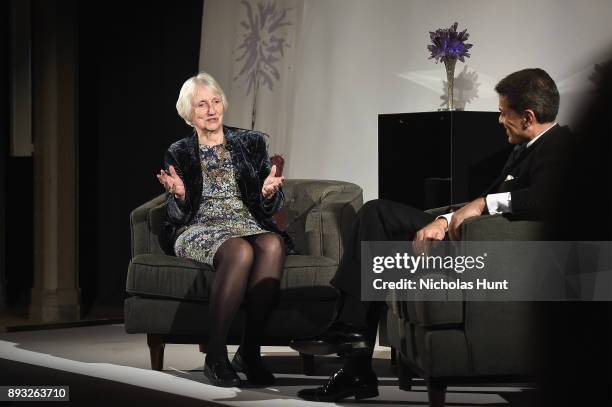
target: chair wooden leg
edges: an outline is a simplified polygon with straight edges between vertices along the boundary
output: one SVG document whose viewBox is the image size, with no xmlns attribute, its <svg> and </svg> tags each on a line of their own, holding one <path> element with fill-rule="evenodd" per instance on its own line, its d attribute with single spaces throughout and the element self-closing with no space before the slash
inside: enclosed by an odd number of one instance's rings
<svg viewBox="0 0 612 407">
<path fill-rule="evenodd" d="M 398 360 L 396 365 L 398 378 L 399 388 L 405 391 L 411 391 L 412 387 L 412 380 L 415 376 L 411 369 L 401 360 Z"/>
<path fill-rule="evenodd" d="M 202 343 L 200 344 L 199 345 L 199 351 L 202 353 L 206 353 L 206 345 Z"/>
<path fill-rule="evenodd" d="M 395 349 L 391 348 L 391 355 L 389 369 L 390 367 L 390 372 L 394 375 L 399 377 L 399 370 L 397 356 Z"/>
<path fill-rule="evenodd" d="M 310 355 L 301 353 L 298 355 L 300 356 L 301 366 L 302 373 L 305 375 L 310 376 L 314 375 L 314 355 Z"/>
<path fill-rule="evenodd" d="M 165 346 L 163 335 L 147 334 L 147 342 L 150 352 L 151 366 L 153 370 L 159 371 L 163 371 L 164 350 Z"/>
<path fill-rule="evenodd" d="M 429 403 L 430 407 L 445 407 L 445 399 L 447 384 L 444 382 L 433 379 L 429 379 L 427 383 L 428 392 L 429 398 Z"/>
</svg>

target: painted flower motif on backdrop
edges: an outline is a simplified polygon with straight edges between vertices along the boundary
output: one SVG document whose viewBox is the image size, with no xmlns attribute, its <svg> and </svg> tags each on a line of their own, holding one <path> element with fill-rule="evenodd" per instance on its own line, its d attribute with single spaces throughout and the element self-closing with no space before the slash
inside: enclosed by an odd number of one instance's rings
<svg viewBox="0 0 612 407">
<path fill-rule="evenodd" d="M 247 83 L 247 95 L 256 91 L 260 84 L 266 86 L 269 90 L 273 90 L 274 82 L 280 80 L 280 73 L 275 64 L 284 57 L 284 49 L 290 46 L 283 37 L 281 28 L 292 25 L 287 19 L 287 14 L 291 9 L 277 7 L 276 2 L 266 1 L 260 1 L 255 4 L 247 0 L 242 0 L 241 4 L 245 7 L 246 19 L 240 22 L 240 26 L 245 29 L 242 39 L 236 50 L 239 54 L 235 61 L 242 63 L 240 71 L 234 80 L 245 76 Z"/>
</svg>

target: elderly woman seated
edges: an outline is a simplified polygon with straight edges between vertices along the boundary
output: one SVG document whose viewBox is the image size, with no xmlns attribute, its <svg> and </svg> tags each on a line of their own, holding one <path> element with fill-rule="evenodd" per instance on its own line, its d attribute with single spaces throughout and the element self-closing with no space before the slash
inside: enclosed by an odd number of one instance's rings
<svg viewBox="0 0 612 407">
<path fill-rule="evenodd" d="M 228 106 L 225 94 L 213 77 L 203 72 L 186 80 L 182 86 L 176 106 L 179 114 L 194 130 L 192 134 L 172 144 L 165 153 L 165 168 L 156 176 L 167 191 L 167 211 L 161 239 L 165 252 L 193 259 L 214 266 L 215 274 L 209 298 L 211 333 L 204 365 L 204 373 L 215 386 L 238 386 L 241 382 L 235 371 L 243 371 L 249 381 L 255 384 L 268 385 L 274 381 L 274 375 L 263 365 L 260 353 L 261 334 L 268 316 L 276 304 L 286 252 L 293 250 L 291 238 L 279 230 L 271 217 L 283 204 L 284 196 L 281 188 L 284 178 L 276 175 L 276 166 L 271 166 L 266 147 L 266 139 L 263 133 L 223 125 L 223 118 Z M 245 300 L 246 319 L 242 342 L 231 363 L 228 358 L 226 343 L 229 328 L 243 300 Z"/>
</svg>

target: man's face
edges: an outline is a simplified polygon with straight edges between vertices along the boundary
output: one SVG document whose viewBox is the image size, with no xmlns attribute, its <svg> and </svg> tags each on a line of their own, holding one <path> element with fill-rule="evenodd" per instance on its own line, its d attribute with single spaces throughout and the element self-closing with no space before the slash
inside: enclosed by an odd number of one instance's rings
<svg viewBox="0 0 612 407">
<path fill-rule="evenodd" d="M 521 143 L 530 139 L 525 134 L 526 126 L 525 118 L 520 114 L 508 107 L 508 103 L 505 96 L 499 95 L 499 109 L 500 113 L 499 118 L 499 123 L 503 125 L 506 130 L 506 133 L 508 137 L 508 142 L 513 145 Z"/>
</svg>

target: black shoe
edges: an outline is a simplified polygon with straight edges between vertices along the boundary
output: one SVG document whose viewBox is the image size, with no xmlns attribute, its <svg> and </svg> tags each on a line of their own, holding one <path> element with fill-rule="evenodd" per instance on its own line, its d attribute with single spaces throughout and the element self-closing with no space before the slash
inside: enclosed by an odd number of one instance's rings
<svg viewBox="0 0 612 407">
<path fill-rule="evenodd" d="M 238 387 L 241 383 L 240 379 L 230 364 L 228 359 L 225 358 L 209 364 L 208 359 L 205 360 L 204 367 L 204 375 L 209 379 L 211 384 L 221 387 Z"/>
<path fill-rule="evenodd" d="M 377 377 L 372 370 L 354 375 L 347 373 L 344 369 L 340 369 L 330 377 L 329 381 L 324 385 L 320 387 L 312 389 L 305 389 L 298 391 L 297 395 L 304 400 L 326 402 L 335 402 L 345 398 L 353 396 L 357 400 L 379 396 Z"/>
<path fill-rule="evenodd" d="M 260 356 L 247 360 L 242 353 L 240 347 L 232 359 L 231 365 L 236 371 L 245 373 L 247 380 L 251 383 L 256 385 L 267 386 L 273 384 L 275 380 L 274 376 L 265 366 Z"/>
<path fill-rule="evenodd" d="M 321 334 L 314 337 L 303 339 L 295 339 L 290 342 L 290 347 L 301 353 L 316 355 L 325 355 L 337 353 L 352 354 L 357 354 L 368 351 L 369 345 L 365 335 L 365 329 L 348 325 L 342 322 L 335 322 Z"/>
</svg>

